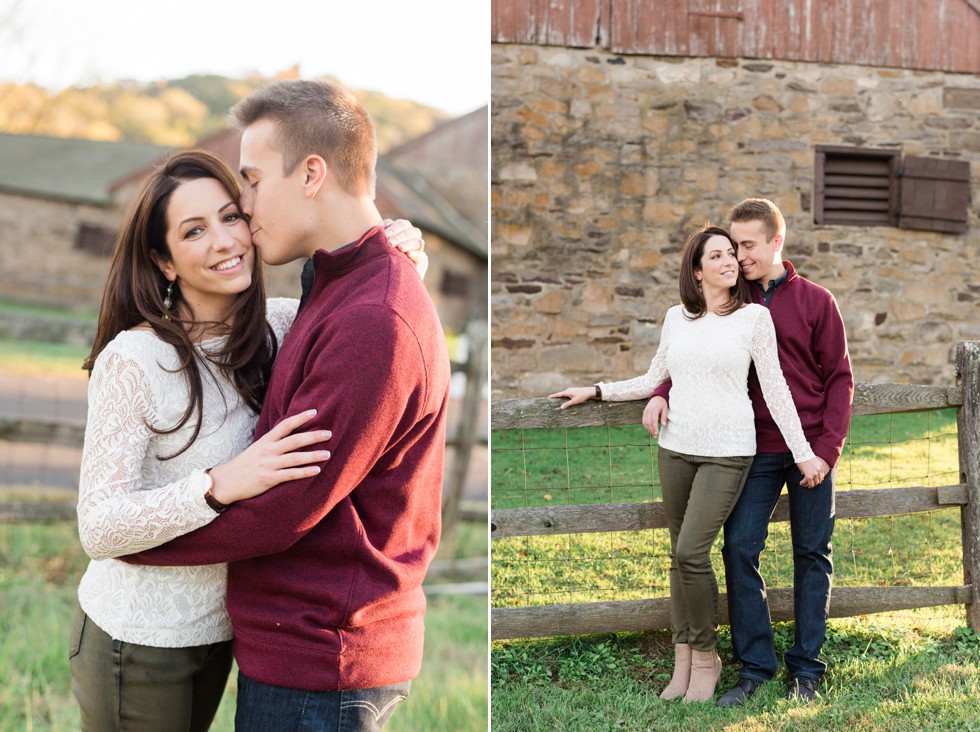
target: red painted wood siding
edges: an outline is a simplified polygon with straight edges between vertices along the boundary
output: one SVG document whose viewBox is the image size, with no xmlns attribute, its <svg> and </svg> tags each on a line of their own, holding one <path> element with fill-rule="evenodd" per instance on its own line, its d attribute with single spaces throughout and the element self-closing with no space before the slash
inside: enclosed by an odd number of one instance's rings
<svg viewBox="0 0 980 732">
<path fill-rule="evenodd" d="M 615 53 L 675 56 L 738 57 L 825 62 L 974 73 L 980 73 L 980 2 L 976 0 L 492 0 L 492 36 L 493 42 L 604 48 Z"/>
</svg>

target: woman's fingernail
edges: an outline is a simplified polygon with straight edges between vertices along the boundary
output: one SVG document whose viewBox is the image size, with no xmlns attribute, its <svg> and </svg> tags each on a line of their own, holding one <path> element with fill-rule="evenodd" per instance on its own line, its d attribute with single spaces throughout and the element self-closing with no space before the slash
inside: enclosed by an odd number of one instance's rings
<svg viewBox="0 0 980 732">
<path fill-rule="evenodd" d="M 316 409 L 309 409 L 311 410 L 307 410 L 306 414 L 310 416 L 314 416 L 318 413 Z"/>
<path fill-rule="evenodd" d="M 325 460 L 330 459 L 331 455 L 332 454 L 328 451 L 323 451 L 325 452 L 325 456 L 324 458 Z"/>
<path fill-rule="evenodd" d="M 325 439 L 330 439 L 332 436 L 332 432 L 330 431 L 323 431 L 321 434 L 322 439 L 327 440 Z"/>
</svg>

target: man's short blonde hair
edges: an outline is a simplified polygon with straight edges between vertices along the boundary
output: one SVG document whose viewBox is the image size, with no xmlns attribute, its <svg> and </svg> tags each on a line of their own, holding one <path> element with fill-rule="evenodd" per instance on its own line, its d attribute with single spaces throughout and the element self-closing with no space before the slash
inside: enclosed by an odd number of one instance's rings
<svg viewBox="0 0 980 732">
<path fill-rule="evenodd" d="M 257 90 L 236 104 L 230 111 L 232 123 L 241 130 L 263 119 L 273 120 L 278 128 L 272 142 L 283 155 L 284 176 L 290 174 L 299 162 L 309 155 L 319 155 L 330 165 L 342 189 L 353 195 L 374 195 L 377 149 L 374 125 L 369 115 L 349 91 L 334 83 L 312 80 L 290 80 L 277 82 Z"/>
<path fill-rule="evenodd" d="M 784 218 L 778 207 L 770 200 L 763 198 L 750 198 L 739 203 L 730 210 L 727 217 L 730 223 L 743 222 L 758 220 L 762 222 L 768 241 L 772 241 L 777 234 L 785 238 L 786 227 Z"/>
</svg>

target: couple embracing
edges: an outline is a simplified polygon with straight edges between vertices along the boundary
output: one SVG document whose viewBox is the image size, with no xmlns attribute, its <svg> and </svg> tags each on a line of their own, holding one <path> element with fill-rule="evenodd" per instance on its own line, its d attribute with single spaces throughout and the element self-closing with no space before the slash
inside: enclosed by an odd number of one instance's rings
<svg viewBox="0 0 980 732">
<path fill-rule="evenodd" d="M 149 177 L 124 222 L 111 266 L 94 346 L 85 366 L 91 374 L 78 508 L 80 539 L 92 560 L 82 580 L 70 651 L 73 692 L 80 706 L 82 730 L 207 730 L 215 716 L 234 657 L 239 665 L 236 730 L 377 730 L 406 696 L 422 661 L 425 604 L 421 583 L 438 543 L 449 374 L 448 354 L 438 317 L 421 281 L 427 263 L 419 231 L 404 221 L 385 226 L 374 204 L 376 148 L 372 121 L 354 97 L 336 84 L 287 80 L 259 90 L 235 105 L 231 115 L 242 133 L 242 187 L 236 174 L 217 158 L 200 150 L 176 153 Z M 261 266 L 307 258 L 301 300 L 265 298 Z"/>
<path fill-rule="evenodd" d="M 740 706 L 778 672 L 772 625 L 760 565 L 770 519 L 784 484 L 788 491 L 794 566 L 795 643 L 784 658 L 789 675 L 788 697 L 812 702 L 827 665 L 820 660 L 830 606 L 835 469 L 849 428 L 853 383 L 843 323 L 834 298 L 827 290 L 799 276 L 791 263 L 780 257 L 786 230 L 782 212 L 767 198 L 743 200 L 729 212 L 730 231 L 708 226 L 691 235 L 684 247 L 679 279 L 681 304 L 667 310 L 658 350 L 647 373 L 634 379 L 568 389 L 549 396 L 568 398 L 562 409 L 591 399 L 622 401 L 649 398 L 642 423 L 658 440 L 658 465 L 671 545 L 670 595 L 675 664 L 673 675 L 660 697 L 691 702 L 713 700 L 722 664 L 717 652 L 717 586 L 709 555 L 713 542 L 724 527 L 723 554 L 734 657 L 742 664 L 737 683 L 717 700 L 717 706 Z"/>
</svg>

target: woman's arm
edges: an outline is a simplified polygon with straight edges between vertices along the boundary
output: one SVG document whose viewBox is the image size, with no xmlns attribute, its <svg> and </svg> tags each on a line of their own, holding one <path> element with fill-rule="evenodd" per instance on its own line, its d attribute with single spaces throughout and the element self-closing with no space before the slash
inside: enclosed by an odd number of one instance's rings
<svg viewBox="0 0 980 732">
<path fill-rule="evenodd" d="M 142 471 L 153 435 L 149 427 L 154 421 L 156 406 L 149 379 L 140 364 L 113 351 L 104 353 L 93 369 L 89 386 L 88 413 L 79 484 L 78 521 L 81 542 L 87 554 L 94 559 L 109 558 L 157 545 L 209 522 L 218 515 L 205 503 L 206 481 L 203 470 L 197 470 L 179 481 L 151 490 L 144 489 Z"/>
<path fill-rule="evenodd" d="M 670 308 L 665 317 L 660 340 L 657 351 L 648 370 L 644 375 L 630 379 L 616 382 L 599 382 L 603 401 L 629 401 L 649 398 L 660 384 L 670 377 L 667 367 L 667 359 L 674 327 L 673 323 L 680 311 L 675 308 Z"/>
<path fill-rule="evenodd" d="M 559 407 L 563 409 L 593 399 L 605 401 L 628 401 L 648 398 L 659 384 L 669 377 L 666 364 L 669 342 L 668 323 L 671 317 L 669 312 L 662 331 L 660 344 L 648 370 L 645 374 L 631 379 L 615 382 L 600 382 L 592 387 L 571 387 L 548 396 L 548 398 L 569 398 Z"/>
<path fill-rule="evenodd" d="M 761 309 L 755 322 L 750 348 L 752 357 L 767 406 L 804 476 L 803 484 L 810 487 L 820 481 L 809 484 L 816 476 L 819 470 L 818 462 L 803 432 L 800 420 L 791 394 L 779 363 L 775 330 L 768 310 Z"/>
</svg>

